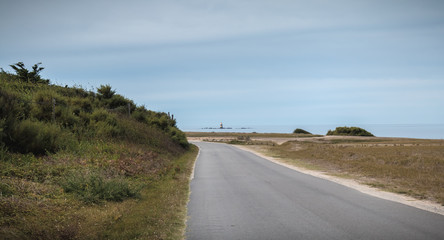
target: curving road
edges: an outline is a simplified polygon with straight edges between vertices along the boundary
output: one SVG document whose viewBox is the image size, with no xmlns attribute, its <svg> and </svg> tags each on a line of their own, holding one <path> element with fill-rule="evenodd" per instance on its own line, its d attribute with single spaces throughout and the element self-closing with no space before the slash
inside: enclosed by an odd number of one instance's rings
<svg viewBox="0 0 444 240">
<path fill-rule="evenodd" d="M 353 239 L 444 239 L 444 216 L 428 212 L 411 207 L 367 195 L 335 183 L 303 174 L 268 161 L 253 154 L 225 144 L 196 142 L 200 149 L 200 155 L 197 161 L 191 187 L 186 236 L 188 240 L 233 239 Z"/>
</svg>

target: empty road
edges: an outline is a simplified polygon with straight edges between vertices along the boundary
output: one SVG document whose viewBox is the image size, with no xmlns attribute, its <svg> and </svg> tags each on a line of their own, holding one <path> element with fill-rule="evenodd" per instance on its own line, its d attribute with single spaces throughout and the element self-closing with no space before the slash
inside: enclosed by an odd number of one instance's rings
<svg viewBox="0 0 444 240">
<path fill-rule="evenodd" d="M 201 151 L 196 163 L 194 178 L 191 182 L 191 188 L 186 235 L 188 240 L 233 239 L 374 239 L 444 239 L 444 216 L 367 195 L 335 183 L 298 172 L 273 163 L 253 154 L 225 144 L 196 142 Z"/>
</svg>

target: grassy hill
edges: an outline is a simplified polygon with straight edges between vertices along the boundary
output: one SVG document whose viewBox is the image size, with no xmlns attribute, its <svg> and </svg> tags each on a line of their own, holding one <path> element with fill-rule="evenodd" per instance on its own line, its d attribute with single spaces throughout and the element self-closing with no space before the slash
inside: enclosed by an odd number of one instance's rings
<svg viewBox="0 0 444 240">
<path fill-rule="evenodd" d="M 334 130 L 329 130 L 326 135 L 332 135 L 351 136 L 369 136 L 373 137 L 374 135 L 364 129 L 357 127 L 338 127 Z"/>
<path fill-rule="evenodd" d="M 90 239 L 105 238 L 118 239 L 138 238 L 159 239 L 180 238 L 184 227 L 184 212 L 188 191 L 188 175 L 197 150 L 187 142 L 185 134 L 176 127 L 176 120 L 168 113 L 150 111 L 117 93 L 108 85 L 102 85 L 95 92 L 76 87 L 51 85 L 49 80 L 40 78 L 39 72 L 43 69 L 34 64 L 33 71 L 27 70 L 22 63 L 12 66 L 16 74 L 1 70 L 0 76 L 0 235 L 9 239 Z M 147 209 L 141 211 L 141 206 Z"/>
</svg>

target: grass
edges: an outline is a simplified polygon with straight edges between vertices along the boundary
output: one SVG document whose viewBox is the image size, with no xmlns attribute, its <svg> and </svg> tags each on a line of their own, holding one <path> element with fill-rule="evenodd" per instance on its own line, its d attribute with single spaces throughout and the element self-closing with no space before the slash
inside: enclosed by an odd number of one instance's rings
<svg viewBox="0 0 444 240">
<path fill-rule="evenodd" d="M 198 151 L 189 144 L 183 132 L 178 129 L 173 114 L 151 111 L 116 93 L 108 85 L 97 88 L 97 93 L 76 87 L 63 87 L 49 84 L 49 80 L 41 81 L 31 81 L 1 70 L 0 75 L 0 239 L 180 239 L 183 234 L 190 168 Z"/>
<path fill-rule="evenodd" d="M 44 160 L 30 155 L 25 157 L 20 155 L 13 156 L 18 164 L 1 164 L 2 173 L 0 188 L 3 193 L 0 197 L 0 236 L 7 239 L 181 239 L 185 226 L 186 209 L 189 187 L 189 177 L 194 160 L 197 154 L 197 149 L 194 145 L 188 151 L 181 155 L 171 156 L 169 160 L 152 159 L 152 154 L 136 146 L 131 146 L 124 152 L 116 151 L 118 144 L 112 144 L 108 146 L 91 146 L 96 149 L 103 148 L 101 152 L 95 152 L 92 158 L 81 159 L 63 154 L 51 156 Z M 95 166 L 104 166 L 108 165 L 107 172 L 87 172 L 82 178 L 78 174 L 70 175 L 73 167 L 78 167 L 78 160 L 91 169 Z M 71 181 L 71 185 L 84 187 L 89 183 L 92 190 L 74 193 L 64 190 L 64 181 Z M 142 161 L 132 161 L 124 165 L 120 164 L 122 157 L 126 161 L 130 155 L 135 158 L 151 159 L 152 163 L 139 168 Z M 140 174 L 125 178 L 110 178 L 114 171 L 126 171 L 132 174 L 137 170 Z M 119 193 L 111 196 L 121 196 L 121 199 L 107 199 L 108 188 Z M 134 198 L 127 198 L 127 194 L 138 189 L 138 196 Z M 60 163 L 63 157 L 65 162 Z M 74 180 L 73 176 L 79 176 Z M 115 181 L 121 181 L 117 185 Z"/>
<path fill-rule="evenodd" d="M 421 199 L 429 199 L 444 204 L 444 156 L 444 141 L 436 140 L 407 140 L 391 140 L 378 142 L 372 141 L 361 141 L 329 142 L 325 143 L 319 142 L 288 142 L 282 145 L 276 146 L 268 146 L 268 150 L 273 154 L 290 162 L 302 161 L 310 165 L 315 166 L 333 174 L 343 174 L 350 175 L 364 183 L 386 190 L 409 195 Z"/>
<path fill-rule="evenodd" d="M 187 205 L 189 190 L 189 178 L 194 161 L 198 152 L 197 147 L 193 146 L 189 152 L 177 160 L 174 165 L 173 170 L 166 174 L 162 180 L 153 184 L 150 188 L 143 190 L 140 200 L 135 201 L 128 204 L 126 213 L 111 227 L 105 233 L 104 237 L 114 239 L 183 239 L 185 231 L 185 222 L 187 214 L 185 206 Z"/>
</svg>

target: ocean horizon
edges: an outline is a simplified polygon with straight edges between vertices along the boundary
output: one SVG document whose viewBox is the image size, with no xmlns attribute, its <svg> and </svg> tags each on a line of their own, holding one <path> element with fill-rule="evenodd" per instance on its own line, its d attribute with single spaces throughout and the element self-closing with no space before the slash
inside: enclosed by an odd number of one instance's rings
<svg viewBox="0 0 444 240">
<path fill-rule="evenodd" d="M 226 125 L 223 130 L 216 126 L 188 127 L 183 127 L 182 130 L 186 132 L 237 132 L 250 133 L 254 132 L 261 133 L 292 133 L 295 128 L 300 128 L 310 132 L 313 134 L 325 135 L 329 130 L 333 130 L 337 127 L 341 127 L 345 126 L 350 127 L 359 127 L 364 129 L 379 137 L 392 137 L 409 138 L 432 139 L 444 139 L 444 124 L 347 124 L 343 125 L 327 124 L 322 124 L 312 125 L 308 124 L 306 125 L 250 125 L 240 126 L 236 125 L 232 126 Z"/>
</svg>

